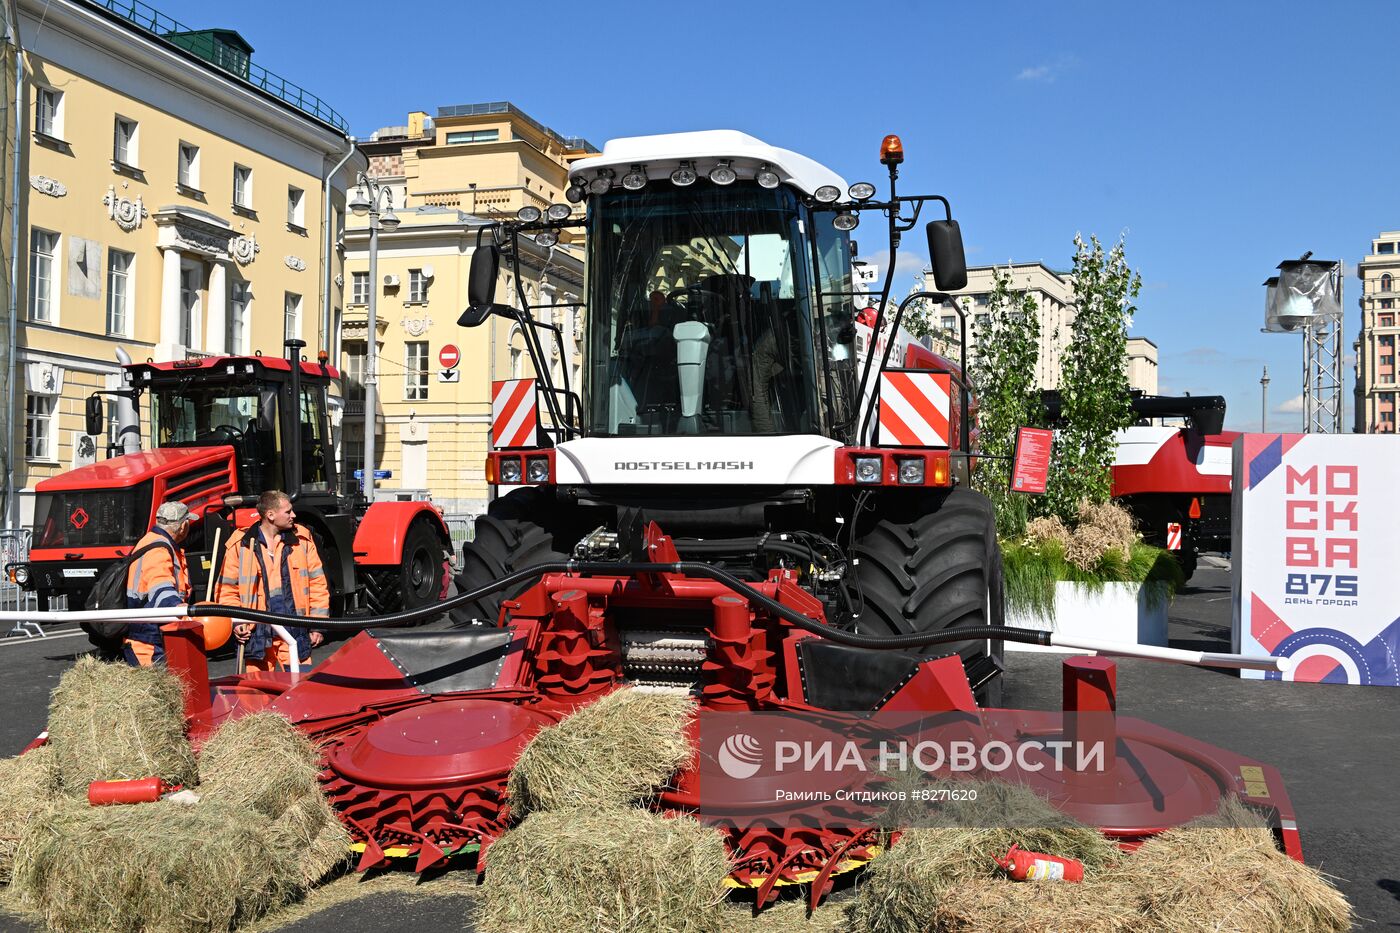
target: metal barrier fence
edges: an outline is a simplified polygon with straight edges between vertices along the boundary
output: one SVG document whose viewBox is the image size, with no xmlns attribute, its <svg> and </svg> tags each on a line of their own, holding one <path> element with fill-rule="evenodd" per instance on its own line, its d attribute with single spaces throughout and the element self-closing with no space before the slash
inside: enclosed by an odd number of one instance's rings
<svg viewBox="0 0 1400 933">
<path fill-rule="evenodd" d="M 460 569 L 462 546 L 465 542 L 473 540 L 475 513 L 443 513 L 443 520 L 449 532 L 452 553 L 451 560 L 454 572 Z"/>
<path fill-rule="evenodd" d="M 0 612 L 39 612 L 38 597 L 36 593 L 25 591 L 10 580 L 8 573 L 0 572 Z M 27 529 L 0 530 L 0 571 L 11 563 L 28 561 L 31 541 L 31 531 Z M 4 633 L 4 637 L 44 637 L 46 633 L 38 621 L 28 620 L 15 621 L 10 630 Z M 49 608 L 53 610 L 64 610 L 68 607 L 66 597 L 57 597 L 51 601 Z"/>
</svg>

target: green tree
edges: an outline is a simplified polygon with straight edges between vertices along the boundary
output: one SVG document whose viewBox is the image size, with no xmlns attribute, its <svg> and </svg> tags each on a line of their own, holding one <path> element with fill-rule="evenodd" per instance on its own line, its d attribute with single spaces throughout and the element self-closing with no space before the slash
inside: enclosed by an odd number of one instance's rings
<svg viewBox="0 0 1400 933">
<path fill-rule="evenodd" d="M 1125 364 L 1127 332 L 1137 307 L 1132 302 L 1140 292 L 1141 277 L 1127 266 L 1123 239 L 1106 252 L 1095 235 L 1087 243 L 1076 234 L 1073 270 L 1073 303 L 1076 309 L 1068 350 L 1063 358 L 1060 385 L 1062 429 L 1055 442 L 1054 463 L 1044 507 L 1068 522 L 1076 521 L 1079 502 L 1103 503 L 1109 499 L 1116 432 L 1133 423 Z"/>
<path fill-rule="evenodd" d="M 1010 492 L 1011 461 L 1018 427 L 1042 425 L 1044 416 L 1036 375 L 1041 335 L 1039 309 L 1032 294 L 1013 291 L 1009 268 L 1006 273 L 993 269 L 993 284 L 985 310 L 985 323 L 971 325 L 975 350 L 969 375 L 979 407 L 977 449 L 989 456 L 979 460 L 973 485 L 994 503 L 999 535 L 1018 536 L 1024 532 L 1028 507 L 1027 496 Z"/>
</svg>

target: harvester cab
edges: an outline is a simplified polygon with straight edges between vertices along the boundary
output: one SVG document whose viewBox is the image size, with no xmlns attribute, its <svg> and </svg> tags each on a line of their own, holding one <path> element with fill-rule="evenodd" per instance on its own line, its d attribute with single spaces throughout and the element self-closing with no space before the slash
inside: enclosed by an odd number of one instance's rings
<svg viewBox="0 0 1400 933">
<path fill-rule="evenodd" d="M 837 625 L 872 634 L 902 635 L 1001 622 L 1001 573 L 990 505 L 967 486 L 973 407 L 962 367 L 937 356 L 899 327 L 911 301 L 945 302 L 943 293 L 916 293 L 894 307 L 889 301 L 895 252 L 926 206 L 939 215 L 925 226 L 937 286 L 952 291 L 967 283 L 961 235 L 946 198 L 897 194 L 902 143 L 888 136 L 879 154 L 888 175 L 889 197 L 878 200 L 876 184 L 848 182 L 814 160 L 730 130 L 618 139 L 571 166 L 567 203 L 523 208 L 516 219 L 483 227 L 474 254 L 464 327 L 501 314 L 521 326 L 536 376 L 494 386 L 493 434 L 486 475 L 501 491 L 464 550 L 459 587 L 470 591 L 498 575 L 548 558 L 644 558 L 641 529 L 655 521 L 683 556 L 700 558 L 761 582 L 776 572 L 795 571 Z M 521 282 L 520 259 L 582 233 L 586 270 L 580 386 L 551 359 L 568 357 L 555 306 L 532 306 Z M 854 289 L 852 230 L 873 215 L 887 234 L 891 260 L 881 292 L 869 296 Z M 1000 681 L 999 644 L 983 641 L 956 646 L 979 693 L 990 697 Z M 461 620 L 495 622 L 506 592 L 480 600 Z M 512 263 L 515 293 L 504 304 L 494 295 L 501 261 Z M 668 632 L 665 637 L 703 639 L 703 632 Z"/>
</svg>

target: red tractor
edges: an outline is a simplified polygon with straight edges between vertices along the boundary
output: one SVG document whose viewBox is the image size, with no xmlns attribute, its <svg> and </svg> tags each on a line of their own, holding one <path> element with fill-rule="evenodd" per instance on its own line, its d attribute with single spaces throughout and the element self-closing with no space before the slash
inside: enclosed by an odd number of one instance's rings
<svg viewBox="0 0 1400 933">
<path fill-rule="evenodd" d="M 140 398 L 149 397 L 153 447 L 103 460 L 37 483 L 31 559 L 8 568 L 15 582 L 38 594 L 41 610 L 57 595 L 67 596 L 69 609 L 80 609 L 100 572 L 113 561 L 123 557 L 152 524 L 155 509 L 166 499 L 180 499 L 205 520 L 195 523 L 185 546 L 195 592 L 201 596 L 210 570 L 215 531 L 225 543 L 230 531 L 255 521 L 254 503 L 261 492 L 280 488 L 291 494 L 298 521 L 314 533 L 330 580 L 333 613 L 390 612 L 429 605 L 444 595 L 451 542 L 440 512 L 428 502 L 374 502 L 343 493 L 329 430 L 326 389 L 339 374 L 327 364 L 295 360 L 303 341 L 291 340 L 286 357 L 224 356 L 124 366 L 129 388 L 118 393 L 139 419 Z M 105 422 L 100 396 L 90 398 L 88 433 L 101 433 Z"/>
</svg>

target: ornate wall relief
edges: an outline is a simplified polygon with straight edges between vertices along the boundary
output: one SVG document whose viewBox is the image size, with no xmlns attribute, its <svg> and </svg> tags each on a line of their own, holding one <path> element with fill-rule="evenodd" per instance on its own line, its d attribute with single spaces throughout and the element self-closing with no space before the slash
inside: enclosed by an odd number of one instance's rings
<svg viewBox="0 0 1400 933">
<path fill-rule="evenodd" d="M 114 220 L 122 230 L 129 232 L 140 227 L 143 219 L 149 215 L 139 195 L 132 199 L 122 196 L 118 196 L 114 186 L 109 185 L 108 191 L 102 202 L 107 206 L 110 219 Z"/>
<path fill-rule="evenodd" d="M 306 266 L 305 262 L 298 257 L 289 255 L 283 258 L 286 266 L 293 271 L 300 272 L 305 270 Z"/>
<path fill-rule="evenodd" d="M 426 333 L 431 328 L 433 321 L 429 318 L 425 317 L 420 319 L 414 318 L 408 318 L 402 319 L 400 323 L 403 328 L 410 336 L 419 337 Z"/>
<path fill-rule="evenodd" d="M 59 181 L 42 175 L 32 175 L 29 180 L 32 187 L 41 193 L 57 198 L 64 197 L 68 192 L 66 185 Z"/>
<path fill-rule="evenodd" d="M 252 263 L 261 248 L 256 242 L 255 234 L 248 234 L 232 237 L 229 242 L 228 250 L 231 255 L 240 266 L 246 266 Z"/>
</svg>

